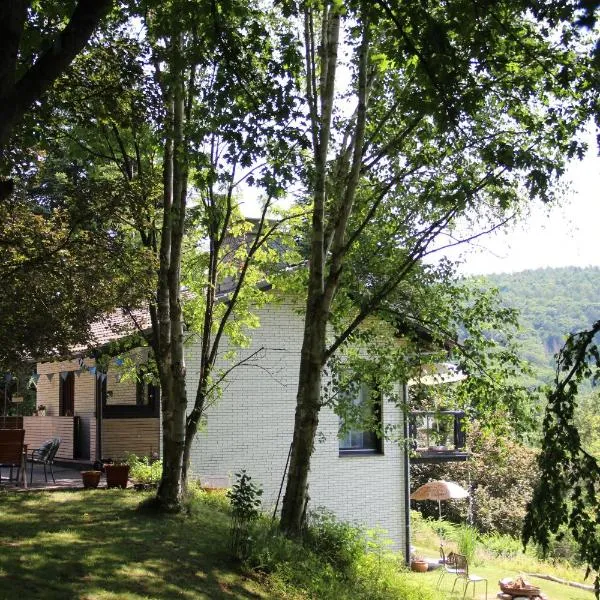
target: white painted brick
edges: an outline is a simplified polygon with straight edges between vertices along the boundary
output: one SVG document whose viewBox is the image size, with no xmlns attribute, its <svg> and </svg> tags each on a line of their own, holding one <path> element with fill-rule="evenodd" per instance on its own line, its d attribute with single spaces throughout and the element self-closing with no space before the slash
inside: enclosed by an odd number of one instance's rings
<svg viewBox="0 0 600 600">
<path fill-rule="evenodd" d="M 264 346 L 264 355 L 251 366 L 244 366 L 232 371 L 225 384 L 222 398 L 207 411 L 207 426 L 196 435 L 191 460 L 192 472 L 199 477 L 229 476 L 233 480 L 233 474 L 243 468 L 263 489 L 263 509 L 272 510 L 277 501 L 292 438 L 303 322 L 294 306 L 273 303 L 260 310 L 261 327 L 252 331 L 252 346 L 239 352 L 242 359 Z M 324 507 L 332 511 L 341 519 L 362 524 L 369 528 L 380 527 L 386 529 L 396 548 L 404 548 L 405 521 L 403 452 L 395 443 L 384 441 L 384 453 L 380 455 L 339 456 L 338 418 L 331 409 L 324 408 L 321 412 L 309 482 L 310 508 Z M 187 347 L 188 396 L 191 404 L 195 395 L 199 368 L 199 349 L 194 345 Z M 383 414 L 385 423 L 401 424 L 401 410 L 389 403 L 384 403 Z M 318 441 L 324 435 L 325 441 Z"/>
</svg>

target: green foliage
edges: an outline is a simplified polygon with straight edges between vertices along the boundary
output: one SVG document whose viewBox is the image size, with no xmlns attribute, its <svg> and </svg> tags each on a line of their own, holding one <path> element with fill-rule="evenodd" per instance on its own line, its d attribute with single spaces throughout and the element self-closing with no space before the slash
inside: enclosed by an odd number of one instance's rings
<svg viewBox="0 0 600 600">
<path fill-rule="evenodd" d="M 550 384 L 554 376 L 554 357 L 562 346 L 567 335 L 591 326 L 600 312 L 600 269 L 593 267 L 583 268 L 566 267 L 529 270 L 516 273 L 487 275 L 481 281 L 498 289 L 504 305 L 517 310 L 520 329 L 517 338 L 521 347 L 520 355 L 531 364 L 534 370 L 527 382 L 530 385 Z"/>
<path fill-rule="evenodd" d="M 465 556 L 470 563 L 473 562 L 478 543 L 478 532 L 474 527 L 462 524 L 454 529 L 454 536 L 458 546 L 459 553 Z"/>
<path fill-rule="evenodd" d="M 346 576 L 352 575 L 352 570 L 356 565 L 358 560 L 366 551 L 365 532 L 358 527 L 349 523 L 338 520 L 330 511 L 320 510 L 309 515 L 308 526 L 304 536 L 304 543 L 313 551 L 330 564 L 337 571 Z"/>
<path fill-rule="evenodd" d="M 161 460 L 154 460 L 148 457 L 139 457 L 134 454 L 129 454 L 126 459 L 126 462 L 130 467 L 129 477 L 136 482 L 147 484 L 157 484 L 160 479 L 162 472 L 163 464 Z"/>
<path fill-rule="evenodd" d="M 411 581 L 402 570 L 402 557 L 387 551 L 387 544 L 381 532 L 366 533 L 362 530 L 346 523 L 337 523 L 328 513 L 318 513 L 313 521 L 316 528 L 308 527 L 302 542 L 290 540 L 280 533 L 273 522 L 265 518 L 255 522 L 252 533 L 254 540 L 251 554 L 247 561 L 249 567 L 268 576 L 271 587 L 283 597 L 297 593 L 304 598 L 317 598 L 325 600 L 350 600 L 356 598 L 368 600 L 394 600 L 401 598 L 408 600 L 437 600 L 442 597 L 426 584 Z M 325 536 L 324 540 L 319 539 L 321 534 Z"/>
<path fill-rule="evenodd" d="M 515 441 L 492 432 L 482 430 L 475 423 L 468 434 L 468 446 L 471 456 L 468 461 L 457 463 L 411 465 L 412 486 L 415 488 L 431 479 L 445 479 L 455 481 L 472 492 L 473 508 L 472 523 L 482 533 L 495 532 L 519 536 L 522 528 L 527 503 L 531 497 L 533 488 L 538 476 L 535 451 Z M 443 502 L 444 516 L 457 524 L 468 520 L 468 501 L 455 501 Z M 415 507 L 426 515 L 434 517 L 437 512 L 437 506 L 427 502 L 416 502 Z"/>
<path fill-rule="evenodd" d="M 479 535 L 479 539 L 483 547 L 494 556 L 500 557 L 511 558 L 518 556 L 522 552 L 523 548 L 521 540 L 516 537 L 496 532 L 491 532 L 489 533 Z"/>
<path fill-rule="evenodd" d="M 600 375 L 600 350 L 597 344 L 597 336 L 600 331 L 600 321 L 596 321 L 591 329 L 579 332 L 570 336 L 558 356 L 554 386 L 548 389 L 547 396 L 548 401 L 543 427 L 542 449 L 538 461 L 541 476 L 535 488 L 533 497 L 529 505 L 523 533 L 525 543 L 532 540 L 539 544 L 543 552 L 549 551 L 552 534 L 560 534 L 564 527 L 568 528 L 579 548 L 579 554 L 588 566 L 588 572 L 595 572 L 596 597 L 600 597 L 600 466 L 597 459 L 583 448 L 574 417 L 580 383 L 589 380 L 595 383 Z"/>
<path fill-rule="evenodd" d="M 250 533 L 250 525 L 260 516 L 260 510 L 262 490 L 251 481 L 251 477 L 247 475 L 246 471 L 242 470 L 235 475 L 236 481 L 227 494 L 231 504 L 231 548 L 235 557 L 242 560 L 248 557 L 251 550 L 252 540 Z"/>
</svg>

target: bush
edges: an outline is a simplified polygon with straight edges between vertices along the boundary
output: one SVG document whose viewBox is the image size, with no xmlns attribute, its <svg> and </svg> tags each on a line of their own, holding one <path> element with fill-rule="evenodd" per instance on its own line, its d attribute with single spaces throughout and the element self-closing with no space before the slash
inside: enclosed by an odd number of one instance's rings
<svg viewBox="0 0 600 600">
<path fill-rule="evenodd" d="M 250 524 L 260 516 L 260 508 L 261 502 L 260 497 L 263 493 L 262 489 L 253 483 L 245 470 L 241 470 L 236 476 L 236 482 L 226 494 L 230 501 L 231 505 L 231 514 L 232 524 L 231 528 L 232 540 L 231 538 L 232 551 L 237 558 L 242 560 L 249 556 L 251 549 L 252 537 L 250 534 Z"/>
<path fill-rule="evenodd" d="M 252 530 L 253 542 L 247 565 L 256 571 L 268 575 L 267 581 L 278 595 L 285 598 L 295 597 L 314 598 L 321 600 L 395 600 L 438 600 L 442 598 L 436 591 L 420 582 L 411 581 L 403 570 L 401 557 L 387 550 L 388 543 L 380 529 L 366 533 L 361 529 L 347 523 L 339 522 L 328 512 L 320 511 L 313 515 L 302 542 L 292 541 L 280 534 L 275 523 L 271 520 L 263 517 L 254 522 Z"/>
<path fill-rule="evenodd" d="M 304 536 L 304 544 L 314 552 L 346 576 L 350 574 L 358 559 L 366 553 L 366 543 L 364 530 L 356 526 L 342 521 L 338 521 L 330 511 L 320 510 L 309 515 L 309 524 Z"/>
<path fill-rule="evenodd" d="M 493 533 L 485 534 L 480 536 L 480 541 L 485 549 L 491 554 L 496 557 L 511 558 L 519 556 L 523 550 L 523 545 L 520 539 L 507 535 L 494 532 Z"/>
<path fill-rule="evenodd" d="M 465 556 L 470 564 L 473 560 L 477 546 L 478 538 L 478 532 L 474 527 L 467 525 L 461 525 L 463 526 L 456 527 L 454 531 L 455 539 L 457 543 L 459 553 Z"/>
<path fill-rule="evenodd" d="M 134 454 L 129 454 L 125 461 L 130 467 L 129 477 L 133 480 L 139 483 L 151 485 L 157 484 L 161 477 L 162 471 L 162 460 L 153 460 L 147 457 L 138 457 Z"/>
</svg>

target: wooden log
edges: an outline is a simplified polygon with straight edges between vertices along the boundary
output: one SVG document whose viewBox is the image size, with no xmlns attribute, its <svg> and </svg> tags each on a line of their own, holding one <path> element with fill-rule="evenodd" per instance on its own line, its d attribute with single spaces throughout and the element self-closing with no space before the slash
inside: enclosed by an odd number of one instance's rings
<svg viewBox="0 0 600 600">
<path fill-rule="evenodd" d="M 554 582 L 584 590 L 594 592 L 594 586 L 590 585 L 582 584 L 577 582 L 573 582 L 556 577 L 551 575 L 531 573 L 526 573 L 527 576 L 532 577 L 538 578 Z"/>
</svg>

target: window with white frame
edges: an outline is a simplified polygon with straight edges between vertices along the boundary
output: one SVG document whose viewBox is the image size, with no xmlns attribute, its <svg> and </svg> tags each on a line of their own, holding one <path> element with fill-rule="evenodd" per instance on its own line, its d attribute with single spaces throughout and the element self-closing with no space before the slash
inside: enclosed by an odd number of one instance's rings
<svg viewBox="0 0 600 600">
<path fill-rule="evenodd" d="M 353 454 L 382 453 L 381 432 L 381 396 L 377 391 L 370 389 L 364 382 L 349 396 L 351 392 L 343 392 L 346 397 L 343 411 L 345 418 L 341 416 L 339 447 L 340 454 Z"/>
</svg>

